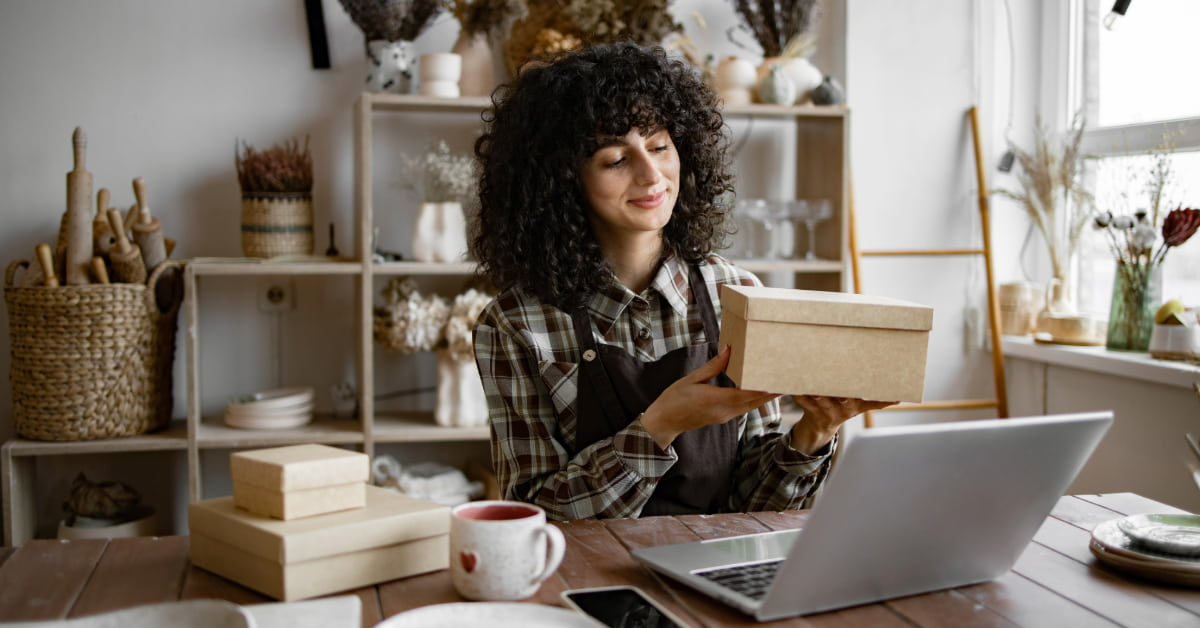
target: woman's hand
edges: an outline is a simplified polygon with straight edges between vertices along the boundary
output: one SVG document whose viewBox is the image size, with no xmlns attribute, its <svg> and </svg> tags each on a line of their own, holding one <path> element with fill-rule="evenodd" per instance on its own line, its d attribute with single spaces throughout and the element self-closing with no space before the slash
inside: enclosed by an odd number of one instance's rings
<svg viewBox="0 0 1200 628">
<path fill-rule="evenodd" d="M 893 405 L 898 402 L 867 401 L 862 399 L 807 395 L 794 395 L 793 399 L 804 411 L 803 418 L 792 427 L 792 448 L 802 453 L 811 454 L 821 449 L 832 440 L 842 423 L 851 418 L 869 410 L 877 410 Z"/>
<path fill-rule="evenodd" d="M 661 448 L 666 449 L 680 434 L 706 425 L 721 424 L 767 403 L 780 395 L 716 386 L 707 382 L 723 372 L 727 365 L 731 354 L 730 348 L 725 346 L 717 356 L 671 385 L 648 407 L 641 417 L 643 426 Z"/>
</svg>

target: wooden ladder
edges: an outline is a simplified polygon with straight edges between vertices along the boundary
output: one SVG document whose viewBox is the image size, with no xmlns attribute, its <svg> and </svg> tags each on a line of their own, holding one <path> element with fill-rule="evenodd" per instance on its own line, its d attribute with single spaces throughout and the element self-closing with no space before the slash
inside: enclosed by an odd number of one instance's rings
<svg viewBox="0 0 1200 628">
<path fill-rule="evenodd" d="M 1000 335 L 999 309 L 993 268 L 991 242 L 989 196 L 982 153 L 977 108 L 972 106 L 967 113 L 969 120 L 973 142 L 983 245 L 981 249 L 927 249 L 860 251 L 857 244 L 855 206 L 852 184 L 848 195 L 849 246 L 852 264 L 852 276 L 854 292 L 861 293 L 861 258 L 868 256 L 877 257 L 982 255 L 985 263 L 990 337 L 992 349 L 992 361 L 995 397 L 990 399 L 945 400 L 906 404 L 890 407 L 884 410 L 938 410 L 996 408 L 998 418 L 1008 418 L 1006 385 L 1002 347 Z M 867 412 L 864 416 L 864 424 L 867 428 L 874 426 L 873 413 Z"/>
</svg>

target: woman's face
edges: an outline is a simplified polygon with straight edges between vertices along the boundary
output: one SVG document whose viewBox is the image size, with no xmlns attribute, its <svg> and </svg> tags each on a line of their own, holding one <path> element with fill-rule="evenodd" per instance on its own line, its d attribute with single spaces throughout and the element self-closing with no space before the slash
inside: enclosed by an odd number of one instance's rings
<svg viewBox="0 0 1200 628">
<path fill-rule="evenodd" d="M 602 248 L 606 243 L 626 242 L 640 234 L 658 234 L 669 221 L 679 193 L 680 169 L 679 156 L 668 131 L 664 129 L 644 135 L 636 129 L 620 137 L 600 138 L 600 148 L 585 160 L 581 173 L 583 190 L 590 207 L 589 218 Z"/>
</svg>

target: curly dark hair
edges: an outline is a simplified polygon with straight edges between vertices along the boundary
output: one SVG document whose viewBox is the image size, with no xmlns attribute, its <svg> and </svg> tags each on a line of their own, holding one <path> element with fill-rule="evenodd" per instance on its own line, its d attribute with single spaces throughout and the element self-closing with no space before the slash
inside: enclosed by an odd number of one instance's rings
<svg viewBox="0 0 1200 628">
<path fill-rule="evenodd" d="M 727 155 L 729 143 L 717 98 L 689 64 L 668 57 L 663 49 L 625 42 L 592 46 L 537 61 L 492 94 L 492 106 L 484 114 L 484 132 L 474 146 L 480 164 L 479 213 L 470 247 L 482 273 L 499 289 L 515 287 L 537 296 L 541 301 L 567 310 L 578 306 L 613 279 L 589 222 L 579 173 L 585 161 L 599 148 L 598 136 L 622 136 L 635 129 L 643 133 L 667 129 L 678 151 L 681 169 L 679 198 L 669 223 L 663 229 L 664 252 L 694 263 L 722 244 L 727 234 L 725 196 L 734 190 Z"/>
</svg>

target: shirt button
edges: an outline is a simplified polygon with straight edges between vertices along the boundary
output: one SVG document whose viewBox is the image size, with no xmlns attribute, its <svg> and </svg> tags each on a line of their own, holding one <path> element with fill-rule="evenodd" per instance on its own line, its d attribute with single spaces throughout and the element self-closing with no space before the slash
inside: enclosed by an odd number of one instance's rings
<svg viewBox="0 0 1200 628">
<path fill-rule="evenodd" d="M 650 337 L 650 333 L 648 328 L 641 328 L 638 332 L 638 338 L 644 340 Z"/>
</svg>

